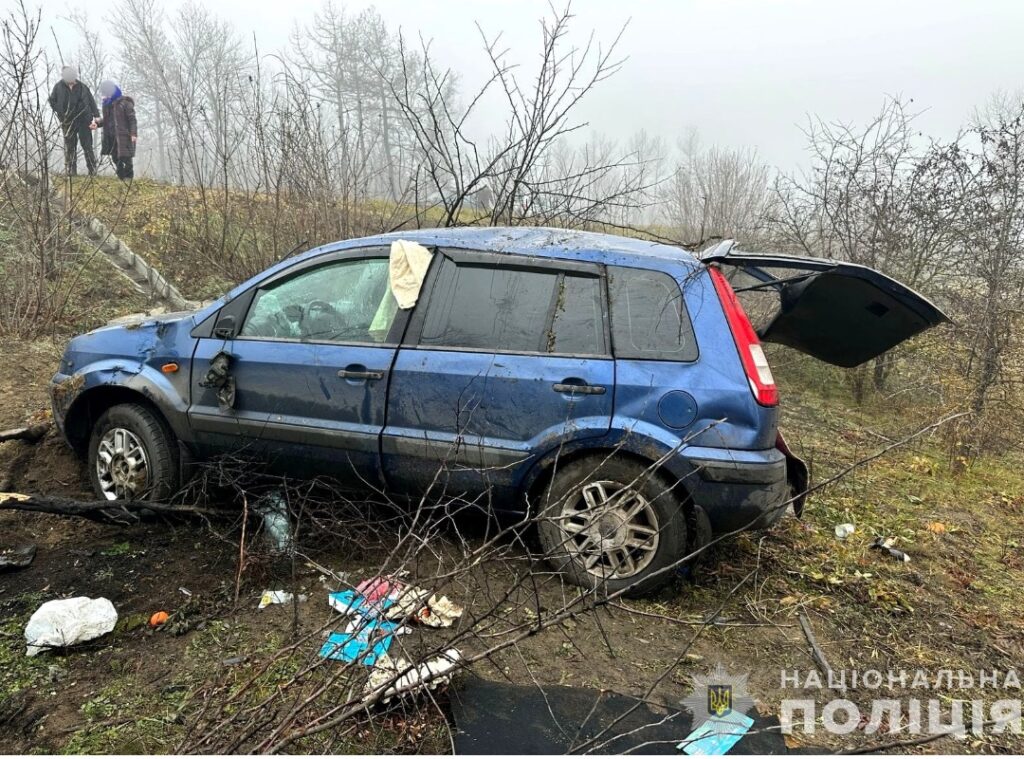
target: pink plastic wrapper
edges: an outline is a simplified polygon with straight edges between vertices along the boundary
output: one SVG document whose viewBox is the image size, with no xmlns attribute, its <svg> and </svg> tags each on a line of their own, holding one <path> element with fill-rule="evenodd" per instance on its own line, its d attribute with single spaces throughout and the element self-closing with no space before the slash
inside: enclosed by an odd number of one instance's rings
<svg viewBox="0 0 1024 759">
<path fill-rule="evenodd" d="M 391 578 L 378 576 L 361 581 L 356 587 L 356 591 L 360 594 L 370 603 L 374 603 L 384 599 L 397 600 L 405 588 L 405 584 Z"/>
</svg>

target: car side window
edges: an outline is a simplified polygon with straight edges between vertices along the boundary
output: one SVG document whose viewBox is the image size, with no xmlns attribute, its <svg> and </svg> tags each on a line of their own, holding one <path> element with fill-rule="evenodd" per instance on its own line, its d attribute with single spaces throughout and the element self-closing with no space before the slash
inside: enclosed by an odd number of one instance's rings
<svg viewBox="0 0 1024 759">
<path fill-rule="evenodd" d="M 568 354 L 606 355 L 602 281 L 597 277 L 588 277 L 565 274 L 560 281 L 548 346 L 548 352 Z"/>
<path fill-rule="evenodd" d="M 567 275 L 556 270 L 530 269 L 497 264 L 459 263 L 445 257 L 430 296 L 419 339 L 419 345 L 513 352 L 604 354 L 605 346 L 599 278 Z"/>
<path fill-rule="evenodd" d="M 338 342 L 383 343 L 387 338 L 397 312 L 397 304 L 389 286 L 387 257 L 337 261 L 296 275 L 258 290 L 240 333 L 241 338 L 269 338 L 316 342 Z"/>
<path fill-rule="evenodd" d="M 679 285 L 673 277 L 662 272 L 614 266 L 608 268 L 613 347 L 617 358 L 688 361 L 696 360 L 698 356 L 697 344 Z"/>
</svg>

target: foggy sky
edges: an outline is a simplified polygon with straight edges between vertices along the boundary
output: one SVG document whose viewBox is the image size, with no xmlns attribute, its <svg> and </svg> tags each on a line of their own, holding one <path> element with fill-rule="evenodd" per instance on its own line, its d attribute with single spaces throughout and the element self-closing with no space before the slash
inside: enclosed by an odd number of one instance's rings
<svg viewBox="0 0 1024 759">
<path fill-rule="evenodd" d="M 643 128 L 673 143 L 688 129 L 697 128 L 703 144 L 755 147 L 764 160 L 787 171 L 803 162 L 805 140 L 800 130 L 812 112 L 830 120 L 865 121 L 878 111 L 886 94 L 913 98 L 922 132 L 946 139 L 997 89 L 1017 91 L 1024 68 L 1024 2 L 1018 0 L 710 0 L 578 0 L 573 5 L 577 39 L 595 29 L 598 40 L 609 40 L 628 22 L 619 50 L 627 59 L 621 72 L 597 88 L 577 113 L 594 131 L 623 140 Z M 353 12 L 374 4 L 391 28 L 432 39 L 435 56 L 460 72 L 466 92 L 480 83 L 486 65 L 474 20 L 489 33 L 501 32 L 515 59 L 531 72 L 540 46 L 539 20 L 548 9 L 545 0 L 354 0 L 337 4 Z M 309 22 L 320 0 L 218 0 L 208 4 L 249 39 L 254 32 L 263 51 L 286 46 L 294 24 Z M 62 0 L 45 0 L 44 8 L 51 18 L 76 5 Z M 113 3 L 85 5 L 98 27 Z M 168 0 L 169 11 L 183 0 Z"/>
</svg>

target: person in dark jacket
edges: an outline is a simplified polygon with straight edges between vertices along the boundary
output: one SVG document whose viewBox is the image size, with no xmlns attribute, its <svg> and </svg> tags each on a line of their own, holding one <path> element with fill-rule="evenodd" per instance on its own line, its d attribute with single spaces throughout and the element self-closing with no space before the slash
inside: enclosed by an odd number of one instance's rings
<svg viewBox="0 0 1024 759">
<path fill-rule="evenodd" d="M 137 125 L 133 98 L 124 95 L 117 84 L 110 80 L 106 80 L 99 85 L 102 97 L 102 118 L 93 121 L 93 128 L 102 126 L 101 155 L 110 155 L 114 162 L 118 178 L 127 181 L 133 179 L 133 159 L 135 155 L 137 139 Z"/>
<path fill-rule="evenodd" d="M 93 137 L 90 129 L 92 120 L 100 115 L 95 100 L 88 86 L 78 80 L 78 71 L 72 66 L 65 66 L 62 70 L 62 78 L 54 87 L 49 98 L 49 103 L 60 122 L 65 144 L 65 163 L 67 175 L 77 175 L 77 148 L 80 141 L 85 156 L 88 173 L 93 176 L 96 172 L 96 159 L 93 146 Z"/>
</svg>

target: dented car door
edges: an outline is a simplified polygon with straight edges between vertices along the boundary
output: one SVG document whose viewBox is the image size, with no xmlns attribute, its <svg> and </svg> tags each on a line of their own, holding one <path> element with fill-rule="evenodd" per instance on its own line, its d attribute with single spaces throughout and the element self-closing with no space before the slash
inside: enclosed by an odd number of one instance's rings
<svg viewBox="0 0 1024 759">
<path fill-rule="evenodd" d="M 379 441 L 384 422 L 387 381 L 406 313 L 399 310 L 389 287 L 387 250 L 370 255 L 365 251 L 340 255 L 331 260 L 287 271 L 256 288 L 232 332 L 199 340 L 194 360 L 191 423 L 199 439 L 221 449 L 232 446 L 269 462 L 274 468 L 296 474 L 325 474 L 345 483 L 355 477 L 371 485 L 380 483 Z M 228 371 L 234 392 L 231 407 L 226 409 L 217 388 L 210 388 L 203 369 L 218 353 L 229 355 Z"/>
<path fill-rule="evenodd" d="M 409 492 L 422 492 L 426 487 L 445 488 L 451 493 L 489 491 L 500 498 L 513 491 L 533 463 L 546 452 L 579 439 L 607 434 L 610 425 L 614 392 L 614 363 L 610 356 L 603 280 L 598 266 L 540 259 L 511 259 L 495 254 L 447 250 L 438 255 L 395 362 L 389 393 L 387 425 L 382 439 L 382 456 L 388 485 Z"/>
</svg>

